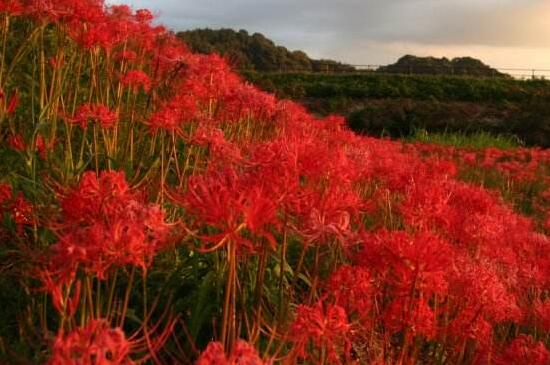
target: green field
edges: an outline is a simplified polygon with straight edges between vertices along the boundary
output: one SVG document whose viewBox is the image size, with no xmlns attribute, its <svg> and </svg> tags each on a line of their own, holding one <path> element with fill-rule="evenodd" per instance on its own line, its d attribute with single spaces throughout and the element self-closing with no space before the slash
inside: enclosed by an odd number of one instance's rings
<svg viewBox="0 0 550 365">
<path fill-rule="evenodd" d="M 483 132 L 492 135 L 510 135 L 528 145 L 548 147 L 550 142 L 550 82 L 543 80 L 519 80 L 499 78 L 482 78 L 451 76 L 428 76 L 383 75 L 374 73 L 334 74 L 304 73 L 268 73 L 246 72 L 244 77 L 262 89 L 275 93 L 280 97 L 299 101 L 307 106 L 310 111 L 320 115 L 335 113 L 347 116 L 349 126 L 358 133 L 377 136 L 410 137 L 418 128 L 433 133 L 454 133 L 467 134 Z"/>
</svg>

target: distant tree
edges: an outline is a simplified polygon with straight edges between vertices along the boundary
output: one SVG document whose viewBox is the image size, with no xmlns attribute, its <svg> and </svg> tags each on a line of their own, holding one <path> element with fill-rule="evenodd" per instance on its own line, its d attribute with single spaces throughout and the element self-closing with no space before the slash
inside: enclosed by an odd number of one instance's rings
<svg viewBox="0 0 550 365">
<path fill-rule="evenodd" d="M 473 76 L 504 77 L 509 78 L 510 76 L 490 67 L 479 60 L 471 57 L 461 57 L 450 60 L 448 58 L 422 57 L 418 57 L 411 55 L 405 55 L 399 59 L 396 63 L 386 66 L 380 67 L 377 71 L 381 73 L 416 74 L 445 75 L 462 75 Z"/>
</svg>

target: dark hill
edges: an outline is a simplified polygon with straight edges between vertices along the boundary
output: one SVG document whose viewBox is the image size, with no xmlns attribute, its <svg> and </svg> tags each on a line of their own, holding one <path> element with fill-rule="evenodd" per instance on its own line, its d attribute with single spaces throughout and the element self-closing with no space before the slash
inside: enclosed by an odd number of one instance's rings
<svg viewBox="0 0 550 365">
<path fill-rule="evenodd" d="M 330 71 L 353 71 L 354 67 L 332 60 L 318 60 L 312 59 L 305 53 L 301 51 L 291 51 L 284 47 L 277 45 L 272 41 L 259 33 L 250 34 L 245 30 L 220 29 L 216 30 L 206 28 L 180 32 L 177 35 L 186 42 L 193 51 L 206 54 L 218 53 L 228 58 L 233 66 L 240 69 L 262 71 L 300 71 L 307 72 Z"/>
</svg>

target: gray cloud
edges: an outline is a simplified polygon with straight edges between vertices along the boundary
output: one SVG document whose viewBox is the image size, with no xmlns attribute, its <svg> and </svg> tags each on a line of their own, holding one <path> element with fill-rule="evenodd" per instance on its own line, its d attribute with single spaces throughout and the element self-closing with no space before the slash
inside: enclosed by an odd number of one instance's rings
<svg viewBox="0 0 550 365">
<path fill-rule="evenodd" d="M 246 29 L 251 32 L 259 32 L 292 49 L 303 49 L 315 56 L 321 56 L 347 60 L 356 60 L 361 57 L 374 61 L 393 57 L 390 45 L 418 45 L 420 49 L 439 47 L 468 47 L 519 48 L 525 47 L 536 48 L 550 47 L 550 4 L 544 0 L 237 0 L 115 0 L 119 2 L 128 3 L 136 8 L 145 7 L 153 10 L 159 14 L 161 22 L 176 30 L 200 27 Z"/>
</svg>

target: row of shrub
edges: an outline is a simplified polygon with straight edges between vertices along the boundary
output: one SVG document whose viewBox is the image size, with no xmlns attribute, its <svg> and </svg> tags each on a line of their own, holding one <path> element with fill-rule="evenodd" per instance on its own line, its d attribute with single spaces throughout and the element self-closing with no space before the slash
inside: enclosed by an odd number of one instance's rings
<svg viewBox="0 0 550 365">
<path fill-rule="evenodd" d="M 370 72 L 347 74 L 276 73 L 244 72 L 244 76 L 251 82 L 267 91 L 274 92 L 281 97 L 294 99 L 311 98 L 346 98 L 353 99 L 376 98 L 408 98 L 424 100 L 480 102 L 525 102 L 535 99 L 548 98 L 550 94 L 550 82 L 543 80 L 524 80 L 465 77 L 452 76 L 406 75 L 382 75 Z"/>
<path fill-rule="evenodd" d="M 550 106 L 543 102 L 528 102 L 521 104 L 514 103 L 500 104 L 485 104 L 461 102 L 447 102 L 412 100 L 387 100 L 372 100 L 367 102 L 359 109 L 350 113 L 348 117 L 348 124 L 357 133 L 396 138 L 411 136 L 419 130 L 424 130 L 430 133 L 448 133 L 473 134 L 481 132 L 497 135 L 508 135 L 513 136 L 527 145 L 533 145 L 545 147 L 550 147 Z"/>
<path fill-rule="evenodd" d="M 419 130 L 425 130 L 430 133 L 488 133 L 494 135 L 510 135 L 526 144 L 546 147 L 550 146 L 549 114 L 550 83 L 544 80 L 522 80 L 463 77 L 383 75 L 368 73 L 343 75 L 262 73 L 246 73 L 247 79 L 262 88 L 276 93 L 281 97 L 302 101 L 313 112 L 320 115 L 336 113 L 348 116 L 348 124 L 357 133 L 378 136 L 382 135 L 394 138 L 411 136 Z"/>
</svg>

